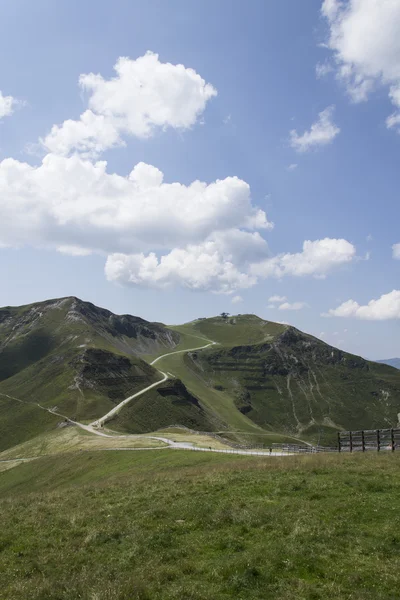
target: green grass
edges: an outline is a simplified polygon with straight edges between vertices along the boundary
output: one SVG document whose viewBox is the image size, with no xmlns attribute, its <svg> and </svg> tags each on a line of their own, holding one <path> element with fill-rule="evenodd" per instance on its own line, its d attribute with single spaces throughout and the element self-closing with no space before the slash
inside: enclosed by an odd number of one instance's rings
<svg viewBox="0 0 400 600">
<path fill-rule="evenodd" d="M 2 518 L 0 537 L 1 596 L 10 600 L 93 600 L 207 600 L 211 599 L 260 600 L 393 600 L 399 597 L 400 575 L 400 482 L 398 475 L 400 456 L 389 454 L 346 455 L 275 458 L 264 459 L 162 450 L 154 452 L 86 452 L 36 460 L 0 473 L 0 507 Z"/>
<path fill-rule="evenodd" d="M 204 378 L 190 368 L 190 361 L 185 354 L 173 354 L 160 360 L 157 364 L 158 368 L 171 373 L 182 381 L 190 393 L 194 395 L 201 403 L 209 415 L 209 420 L 214 423 L 213 429 L 226 429 L 236 431 L 242 431 L 255 434 L 263 432 L 261 428 L 236 409 L 232 396 L 225 392 L 217 390 L 208 385 Z M 200 350 L 199 354 L 205 352 Z"/>
<path fill-rule="evenodd" d="M 161 325 L 149 323 L 136 317 L 114 315 L 110 312 L 74 298 L 63 298 L 21 307 L 0 308 L 0 344 L 2 348 L 0 367 L 0 393 L 12 395 L 23 400 L 28 404 L 5 400 L 0 394 L 0 450 L 22 442 L 50 429 L 60 421 L 31 404 L 38 403 L 48 408 L 57 407 L 58 412 L 76 420 L 91 421 L 105 414 L 126 397 L 159 379 L 157 371 L 136 355 L 153 351 L 168 352 L 178 340 L 178 335 L 169 331 Z"/>
<path fill-rule="evenodd" d="M 0 453 L 0 461 L 21 458 L 39 457 L 84 450 L 100 450 L 118 448 L 139 448 L 164 447 L 166 444 L 161 441 L 146 438 L 141 436 L 127 437 L 114 437 L 112 438 L 100 436 L 90 433 L 76 426 L 67 426 L 69 427 L 58 428 L 45 434 L 40 435 L 21 444 L 12 447 Z"/>
<path fill-rule="evenodd" d="M 136 433 L 147 433 L 172 424 L 177 424 L 201 431 L 209 431 L 214 428 L 208 414 L 199 403 L 196 397 L 190 394 L 180 380 L 171 379 L 146 393 L 132 400 L 112 419 L 108 422 L 108 426 L 121 432 Z M 163 362 L 163 359 L 158 362 Z"/>
<path fill-rule="evenodd" d="M 189 388 L 193 381 L 202 381 L 209 391 L 198 397 L 204 402 L 213 395 L 212 405 L 218 406 L 218 396 L 211 390 L 216 390 L 230 400 L 230 408 L 224 411 L 225 420 L 231 428 L 249 431 L 248 427 L 233 426 L 234 411 L 243 415 L 246 420 L 267 431 L 289 435 L 315 442 L 319 439 L 322 444 L 331 444 L 336 441 L 337 431 L 341 429 L 371 429 L 386 426 L 396 426 L 400 397 L 400 371 L 390 367 L 369 362 L 359 357 L 343 352 L 293 328 L 286 328 L 282 335 L 272 342 L 245 344 L 239 334 L 235 347 L 226 343 L 180 358 L 179 376 Z M 219 330 L 225 332 L 225 343 L 227 339 L 227 332 L 232 332 L 243 321 L 243 329 L 249 316 L 235 318 L 236 324 L 231 326 L 222 319 L 210 319 L 195 322 L 189 326 L 208 328 L 211 339 L 218 339 Z M 188 371 L 185 379 L 184 369 Z"/>
<path fill-rule="evenodd" d="M 50 431 L 54 429 L 60 421 L 60 418 L 49 413 L 32 404 L 23 404 L 15 400 L 4 397 L 0 395 L 0 452 L 21 443 L 42 433 Z"/>
<path fill-rule="evenodd" d="M 153 353 L 152 354 L 142 355 L 143 360 L 150 362 L 168 352 L 183 351 L 189 350 L 193 348 L 197 348 L 206 345 L 209 341 L 206 337 L 196 332 L 193 333 L 189 326 L 188 331 L 185 330 L 186 325 L 181 327 L 171 327 L 172 331 L 179 333 L 180 339 L 176 346 L 170 349 L 160 349 Z M 158 368 L 158 363 L 155 364 Z"/>
<path fill-rule="evenodd" d="M 183 325 L 171 326 L 170 329 L 182 333 L 194 335 L 200 335 L 206 338 L 219 343 L 225 346 L 234 346 L 261 343 L 271 341 L 278 335 L 284 332 L 287 327 L 276 323 L 263 320 L 255 315 L 249 314 L 245 315 L 232 316 L 225 319 L 221 317 L 217 317 L 205 319 L 199 319 Z"/>
</svg>

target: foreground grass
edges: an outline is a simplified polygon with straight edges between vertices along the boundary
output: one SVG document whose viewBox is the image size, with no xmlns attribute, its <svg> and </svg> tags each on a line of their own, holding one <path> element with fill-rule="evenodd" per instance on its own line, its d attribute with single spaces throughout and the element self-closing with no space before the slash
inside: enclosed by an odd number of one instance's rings
<svg viewBox="0 0 400 600">
<path fill-rule="evenodd" d="M 156 452 L 90 452 L 38 459 L 0 474 L 0 507 L 2 518 L 0 537 L 0 574 L 2 597 L 12 600 L 73 600 L 80 598 L 91 600 L 254 599 L 335 599 L 368 600 L 399 598 L 400 504 L 399 457 L 395 455 L 346 455 L 275 458 L 265 459 L 161 450 Z"/>
</svg>

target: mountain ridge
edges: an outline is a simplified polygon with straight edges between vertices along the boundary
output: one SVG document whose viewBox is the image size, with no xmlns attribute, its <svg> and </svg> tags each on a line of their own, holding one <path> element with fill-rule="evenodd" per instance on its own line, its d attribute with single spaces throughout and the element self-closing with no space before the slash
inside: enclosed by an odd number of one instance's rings
<svg viewBox="0 0 400 600">
<path fill-rule="evenodd" d="M 134 399 L 115 416 L 114 426 L 128 433 L 141 433 L 176 423 L 204 430 L 224 430 L 236 440 L 260 439 L 269 432 L 331 440 L 338 430 L 396 426 L 400 410 L 400 372 L 389 366 L 372 362 L 333 347 L 318 339 L 291 326 L 268 321 L 251 314 L 200 318 L 182 325 L 167 326 L 127 314 L 118 315 L 72 296 L 22 306 L 0 308 L 0 432 L 3 445 L 18 442 L 56 426 L 59 421 L 47 413 L 39 417 L 31 402 L 40 400 L 45 409 L 56 407 L 58 412 L 81 422 L 90 422 L 104 415 L 125 398 L 160 380 L 159 370 L 169 373 L 169 381 Z M 214 346 L 196 351 L 189 350 L 199 345 L 199 339 L 217 342 Z M 157 370 L 149 362 L 158 356 Z M 12 400 L 11 396 L 23 400 L 23 405 Z"/>
<path fill-rule="evenodd" d="M 395 368 L 400 369 L 400 358 L 390 358 L 392 359 L 387 359 L 377 360 L 376 362 L 381 364 L 385 364 L 391 366 Z"/>
</svg>

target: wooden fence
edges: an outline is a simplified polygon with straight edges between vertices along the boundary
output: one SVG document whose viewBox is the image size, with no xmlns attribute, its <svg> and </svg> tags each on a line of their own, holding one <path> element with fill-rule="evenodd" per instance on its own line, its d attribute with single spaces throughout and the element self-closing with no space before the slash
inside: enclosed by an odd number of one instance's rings
<svg viewBox="0 0 400 600">
<path fill-rule="evenodd" d="M 338 435 L 338 448 L 339 452 L 355 452 L 378 451 L 395 451 L 396 449 L 400 450 L 400 429 L 391 429 L 366 430 L 339 432 Z"/>
</svg>

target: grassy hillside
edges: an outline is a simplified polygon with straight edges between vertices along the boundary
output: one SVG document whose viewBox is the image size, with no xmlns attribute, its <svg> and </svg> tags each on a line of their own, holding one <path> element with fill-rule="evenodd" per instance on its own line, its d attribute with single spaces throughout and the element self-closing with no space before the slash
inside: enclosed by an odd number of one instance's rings
<svg viewBox="0 0 400 600">
<path fill-rule="evenodd" d="M 40 459 L 0 474 L 0 508 L 2 516 L 0 566 L 3 597 L 9 600 L 74 600 L 78 598 L 102 600 L 161 600 L 222 598 L 240 600 L 263 600 L 274 597 L 283 600 L 386 600 L 398 597 L 400 545 L 398 526 L 400 506 L 399 456 L 390 454 L 294 457 L 263 459 L 173 451 L 160 450 L 133 452 L 86 452 Z"/>
<path fill-rule="evenodd" d="M 295 433 L 304 437 L 321 437 L 327 441 L 335 437 L 335 431 L 340 428 L 354 429 L 397 426 L 397 415 L 400 411 L 400 372 L 390 367 L 366 361 L 359 357 L 343 352 L 289 326 L 269 342 L 232 346 L 221 345 L 198 352 L 189 353 L 185 358 L 185 365 L 191 376 L 200 378 L 212 389 L 217 389 L 229 395 L 238 411 L 260 427 L 269 430 Z M 226 325 L 229 332 L 235 327 Z"/>
<path fill-rule="evenodd" d="M 249 345 L 272 341 L 276 336 L 284 332 L 287 326 L 272 322 L 263 320 L 255 315 L 249 314 L 245 315 L 238 315 L 225 318 L 220 317 L 216 317 L 205 319 L 199 319 L 183 325 L 169 327 L 173 330 L 182 333 L 198 335 L 204 338 L 212 340 L 227 347 L 232 346 Z"/>
<path fill-rule="evenodd" d="M 131 401 L 121 412 L 108 422 L 107 426 L 118 431 L 133 433 L 146 433 L 173 424 L 177 424 L 201 431 L 212 431 L 215 427 L 212 414 L 206 411 L 195 396 L 189 393 L 186 388 L 180 380 L 174 379 L 168 381 L 145 394 Z"/>
<path fill-rule="evenodd" d="M 160 379 L 159 372 L 141 359 L 139 355 L 158 352 L 162 353 L 175 348 L 179 342 L 180 336 L 159 324 L 148 323 L 142 319 L 128 315 L 118 316 L 108 311 L 74 298 L 64 298 L 21 307 L 7 307 L 0 310 L 0 450 L 8 447 L 54 427 L 59 420 L 30 403 L 39 403 L 46 408 L 57 407 L 57 411 L 74 419 L 89 421 L 101 416 L 126 397 Z M 20 399 L 23 403 L 11 399 L 5 395 Z"/>
<path fill-rule="evenodd" d="M 229 438 L 244 442 L 268 444 L 278 436 L 293 437 L 315 442 L 335 443 L 337 430 L 396 426 L 400 405 L 400 371 L 345 353 L 291 327 L 263 320 L 253 315 L 198 319 L 185 325 L 169 327 L 127 315 L 120 316 L 75 298 L 65 298 L 22 307 L 0 309 L 0 451 L 55 428 L 60 420 L 42 409 L 51 408 L 80 422 L 90 422 L 105 414 L 117 403 L 161 378 L 158 368 L 171 375 L 171 381 L 133 400 L 114 418 L 113 427 L 121 431 L 140 433 L 175 424 L 208 431 L 223 431 Z M 193 350 L 211 340 L 217 344 L 204 350 Z M 161 357 L 154 367 L 149 364 L 156 357 Z"/>
</svg>

